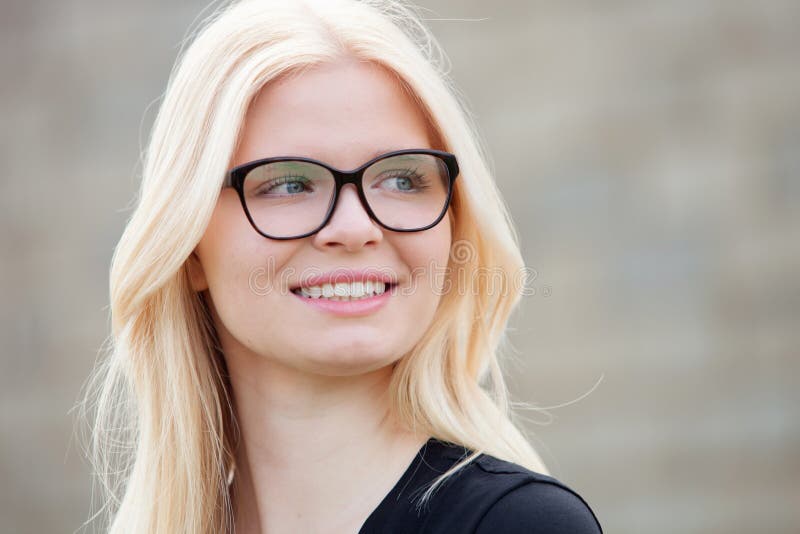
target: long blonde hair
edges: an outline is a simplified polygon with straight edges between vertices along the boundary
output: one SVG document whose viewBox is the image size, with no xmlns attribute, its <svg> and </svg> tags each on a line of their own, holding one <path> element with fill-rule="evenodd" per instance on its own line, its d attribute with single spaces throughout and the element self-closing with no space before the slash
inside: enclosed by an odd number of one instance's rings
<svg viewBox="0 0 800 534">
<path fill-rule="evenodd" d="M 480 138 L 467 108 L 448 76 L 447 58 L 413 6 L 390 0 L 247 0 L 221 5 L 199 27 L 190 45 L 181 52 L 173 70 L 144 155 L 142 183 L 138 200 L 113 256 L 110 278 L 111 332 L 109 348 L 87 384 L 83 414 L 93 429 L 87 446 L 103 491 L 102 507 L 95 515 L 105 515 L 111 533 L 232 532 L 232 506 L 227 481 L 237 440 L 236 420 L 222 354 L 202 295 L 191 290 L 186 263 L 207 226 L 241 132 L 244 116 L 253 97 L 265 84 L 303 68 L 349 55 L 379 64 L 393 73 L 424 113 L 441 147 L 458 156 L 460 171 L 452 202 L 453 244 L 446 287 L 435 318 L 416 347 L 396 364 L 390 384 L 393 416 L 410 430 L 463 445 L 476 451 L 438 478 L 422 497 L 421 504 L 445 479 L 484 452 L 546 474 L 546 467 L 515 421 L 498 358 L 508 318 L 522 295 L 519 273 L 525 269 L 515 232 L 491 174 Z"/>
</svg>

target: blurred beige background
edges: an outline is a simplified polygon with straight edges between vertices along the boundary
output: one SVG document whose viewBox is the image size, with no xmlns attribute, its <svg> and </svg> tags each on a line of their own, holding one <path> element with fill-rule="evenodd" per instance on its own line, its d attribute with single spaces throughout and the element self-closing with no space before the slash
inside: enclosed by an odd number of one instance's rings
<svg viewBox="0 0 800 534">
<path fill-rule="evenodd" d="M 800 41 L 800 3 L 791 0 L 531 1 L 424 0 L 430 18 L 481 19 L 429 22 L 452 60 L 452 74 L 468 99 L 492 156 L 497 177 L 519 229 L 526 260 L 538 274 L 512 325 L 516 363 L 508 366 L 515 400 L 555 407 L 551 422 L 534 413 L 523 412 L 554 475 L 580 492 L 591 503 L 608 533 L 787 533 L 800 531 Z M 88 469 L 74 438 L 74 406 L 108 329 L 107 288 L 109 262 L 138 184 L 139 158 L 180 42 L 205 1 L 4 1 L 0 6 L 1 218 L 2 356 L 0 360 L 0 532 L 7 533 L 73 532 L 88 516 L 91 487 Z"/>
</svg>

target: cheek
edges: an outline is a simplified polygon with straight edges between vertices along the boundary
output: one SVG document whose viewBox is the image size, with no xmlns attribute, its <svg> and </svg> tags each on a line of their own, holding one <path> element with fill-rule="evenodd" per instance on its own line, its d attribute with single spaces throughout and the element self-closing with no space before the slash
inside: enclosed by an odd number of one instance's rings
<svg viewBox="0 0 800 534">
<path fill-rule="evenodd" d="M 296 248 L 296 243 L 270 241 L 257 233 L 247 221 L 236 194 L 232 197 L 221 197 L 206 231 L 196 250 L 202 267 L 215 313 L 223 328 L 218 328 L 221 334 L 226 331 L 241 341 L 248 337 L 252 322 L 264 324 L 262 315 L 267 308 L 264 301 L 270 299 L 280 279 L 279 273 Z"/>
<path fill-rule="evenodd" d="M 256 246 L 255 233 L 246 218 L 234 191 L 226 189 L 221 194 L 204 235 L 198 245 L 196 250 L 212 294 L 217 293 L 222 286 L 238 285 L 249 264 L 256 255 Z"/>
<path fill-rule="evenodd" d="M 264 344 L 266 340 L 278 338 L 282 335 L 281 328 L 286 327 L 279 312 L 287 297 L 281 286 L 285 281 L 281 273 L 284 266 L 293 253 L 282 246 L 244 246 L 237 248 L 235 243 L 229 241 L 217 258 L 215 270 L 208 278 L 211 302 L 214 307 L 216 327 L 225 351 L 237 346 L 243 346 L 255 353 L 269 353 L 269 347 Z"/>
<path fill-rule="evenodd" d="M 412 295 L 416 295 L 427 302 L 437 303 L 442 293 L 450 256 L 451 244 L 451 230 L 446 218 L 443 222 L 431 229 L 415 234 L 409 234 L 408 239 L 402 246 L 405 264 L 411 269 L 409 282 Z"/>
</svg>

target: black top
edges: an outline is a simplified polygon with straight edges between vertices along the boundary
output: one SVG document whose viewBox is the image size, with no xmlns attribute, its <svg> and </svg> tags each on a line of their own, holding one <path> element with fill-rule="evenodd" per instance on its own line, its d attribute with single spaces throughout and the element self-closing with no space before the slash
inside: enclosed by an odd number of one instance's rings
<svg viewBox="0 0 800 534">
<path fill-rule="evenodd" d="M 465 534 L 602 534 L 601 526 L 588 504 L 574 491 L 554 478 L 527 469 L 519 465 L 483 454 L 453 475 L 437 488 L 424 508 L 418 511 L 415 505 L 433 480 L 471 452 L 464 447 L 431 438 L 423 446 L 396 484 L 362 525 L 359 534 L 438 534 L 442 533 Z"/>
</svg>

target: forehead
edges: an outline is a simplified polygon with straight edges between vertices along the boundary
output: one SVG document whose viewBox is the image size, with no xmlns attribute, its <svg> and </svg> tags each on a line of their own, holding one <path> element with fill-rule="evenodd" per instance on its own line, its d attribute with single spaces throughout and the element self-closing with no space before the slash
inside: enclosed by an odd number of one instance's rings
<svg viewBox="0 0 800 534">
<path fill-rule="evenodd" d="M 423 113 L 390 71 L 376 64 L 344 59 L 333 63 L 326 63 L 306 69 L 267 85 L 256 95 L 245 117 L 238 149 L 234 158 L 234 166 L 260 158 L 278 156 L 305 156 L 321 160 L 341 169 L 354 168 L 378 154 L 402 148 L 431 148 L 430 128 Z"/>
</svg>

